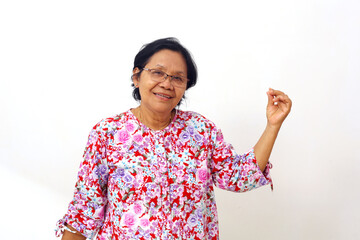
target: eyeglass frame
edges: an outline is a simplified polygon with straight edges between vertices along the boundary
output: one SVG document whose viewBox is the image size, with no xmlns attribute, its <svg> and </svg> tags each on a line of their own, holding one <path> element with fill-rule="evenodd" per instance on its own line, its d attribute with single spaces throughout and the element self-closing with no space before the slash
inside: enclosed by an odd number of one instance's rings
<svg viewBox="0 0 360 240">
<path fill-rule="evenodd" d="M 151 73 L 151 71 L 156 70 L 161 72 L 165 74 L 165 75 L 162 81 L 156 81 L 160 83 L 165 82 L 167 78 L 170 77 L 170 83 L 174 84 L 173 83 L 174 78 L 179 78 L 179 77 L 183 79 L 185 79 L 185 83 L 184 86 L 186 87 L 188 82 L 191 81 L 188 78 L 180 76 L 176 76 L 168 74 L 165 72 L 159 69 L 142 68 L 142 70 L 145 70 Z M 177 87 L 181 87 L 183 86 L 179 86 Z M 174 87 L 176 85 L 175 83 Z"/>
</svg>

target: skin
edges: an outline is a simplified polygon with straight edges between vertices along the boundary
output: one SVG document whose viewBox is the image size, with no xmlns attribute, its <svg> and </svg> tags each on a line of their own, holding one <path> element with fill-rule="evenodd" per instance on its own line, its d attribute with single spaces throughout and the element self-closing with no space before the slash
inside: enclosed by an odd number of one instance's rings
<svg viewBox="0 0 360 240">
<path fill-rule="evenodd" d="M 151 79 L 149 71 L 142 71 L 140 76 L 134 75 L 133 80 L 134 85 L 139 88 L 141 99 L 140 107 L 132 110 L 136 117 L 141 120 L 143 124 L 154 130 L 160 130 L 164 128 L 168 125 L 173 114 L 172 110 L 175 108 L 185 93 L 186 85 L 182 87 L 174 87 L 171 82 L 169 76 L 164 82 L 160 83 L 155 82 Z M 154 54 L 144 68 L 159 69 L 170 75 L 178 75 L 187 76 L 187 70 L 186 61 L 180 53 L 170 50 L 164 49 Z M 135 74 L 141 71 L 137 68 L 132 72 Z M 171 98 L 166 98 L 157 94 L 165 95 Z"/>
<path fill-rule="evenodd" d="M 64 233 L 62 237 L 62 240 L 86 240 L 86 237 L 85 237 L 80 233 L 73 228 L 72 226 L 68 225 L 67 226 L 68 228 L 76 232 L 76 234 L 68 231 L 64 231 Z"/>
<path fill-rule="evenodd" d="M 139 107 L 131 110 L 139 120 L 140 118 L 142 123 L 152 129 L 157 130 L 164 129 L 170 122 L 170 120 L 173 116 L 173 110 L 181 99 L 185 92 L 186 86 L 182 88 L 174 87 L 168 77 L 163 83 L 158 83 L 151 80 L 150 75 L 147 71 L 143 71 L 139 76 L 133 78 L 134 85 L 139 88 L 140 94 L 142 99 Z M 263 133 L 254 147 L 255 156 L 261 171 L 264 171 L 276 139 L 282 124 L 291 110 L 292 102 L 288 96 L 284 93 L 270 88 L 267 93 L 268 101 L 266 110 L 267 124 Z M 187 77 L 187 69 L 185 60 L 180 53 L 169 50 L 161 50 L 153 55 L 145 67 L 148 68 L 157 68 L 171 75 L 179 75 L 180 73 Z M 69 225 L 67 226 L 78 233 L 75 234 L 65 230 L 61 240 L 83 240 L 87 239 Z M 134 69 L 133 74 L 140 72 L 140 69 Z M 166 98 L 158 95 L 160 93 L 171 98 Z"/>
<path fill-rule="evenodd" d="M 270 88 L 267 94 L 268 98 L 268 102 L 266 110 L 267 124 L 265 129 L 262 135 L 254 147 L 255 156 L 257 160 L 259 167 L 263 172 L 268 162 L 273 147 L 279 131 L 283 122 L 290 112 L 292 104 L 292 102 L 288 96 L 279 90 L 275 90 Z"/>
</svg>

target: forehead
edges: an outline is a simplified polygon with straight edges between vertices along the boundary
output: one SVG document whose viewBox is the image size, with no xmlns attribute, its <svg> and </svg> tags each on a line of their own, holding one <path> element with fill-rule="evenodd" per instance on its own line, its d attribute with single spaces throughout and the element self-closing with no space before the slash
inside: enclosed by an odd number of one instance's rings
<svg viewBox="0 0 360 240">
<path fill-rule="evenodd" d="M 181 53 L 174 51 L 166 49 L 164 49 L 157 52 L 150 58 L 148 63 L 147 66 L 152 67 L 158 67 L 162 68 L 166 70 L 180 72 L 185 72 L 187 71 L 187 67 L 186 62 L 184 58 Z"/>
</svg>

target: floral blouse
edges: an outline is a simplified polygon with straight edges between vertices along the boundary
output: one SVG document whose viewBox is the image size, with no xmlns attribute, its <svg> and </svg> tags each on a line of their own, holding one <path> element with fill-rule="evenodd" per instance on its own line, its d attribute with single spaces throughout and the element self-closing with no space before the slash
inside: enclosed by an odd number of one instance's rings
<svg viewBox="0 0 360 240">
<path fill-rule="evenodd" d="M 222 189 L 237 192 L 244 192 L 271 183 L 269 170 L 272 166 L 268 163 L 264 172 L 259 169 L 252 149 L 244 155 L 238 155 L 230 144 L 226 143 L 220 130 L 210 121 L 198 113 L 178 110 L 169 126 L 162 130 L 154 131 L 144 125 L 129 111 L 103 120 L 96 125 L 90 133 L 79 172 L 73 199 L 69 205 L 67 213 L 57 224 L 56 235 L 60 237 L 65 228 L 65 223 L 69 224 L 89 239 L 95 236 L 97 240 L 120 239 L 219 239 L 218 219 L 214 193 L 214 185 Z"/>
</svg>

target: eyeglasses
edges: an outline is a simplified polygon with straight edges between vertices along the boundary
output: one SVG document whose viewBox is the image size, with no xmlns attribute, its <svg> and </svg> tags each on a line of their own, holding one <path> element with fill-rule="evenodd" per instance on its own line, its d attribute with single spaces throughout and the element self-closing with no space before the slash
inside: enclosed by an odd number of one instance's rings
<svg viewBox="0 0 360 240">
<path fill-rule="evenodd" d="M 175 87 L 185 87 L 187 83 L 189 80 L 185 77 L 180 76 L 176 76 L 170 75 L 158 69 L 154 69 L 144 68 L 142 69 L 145 70 L 149 72 L 152 80 L 160 83 L 165 81 L 168 77 L 170 77 L 170 81 L 173 85 Z"/>
</svg>

